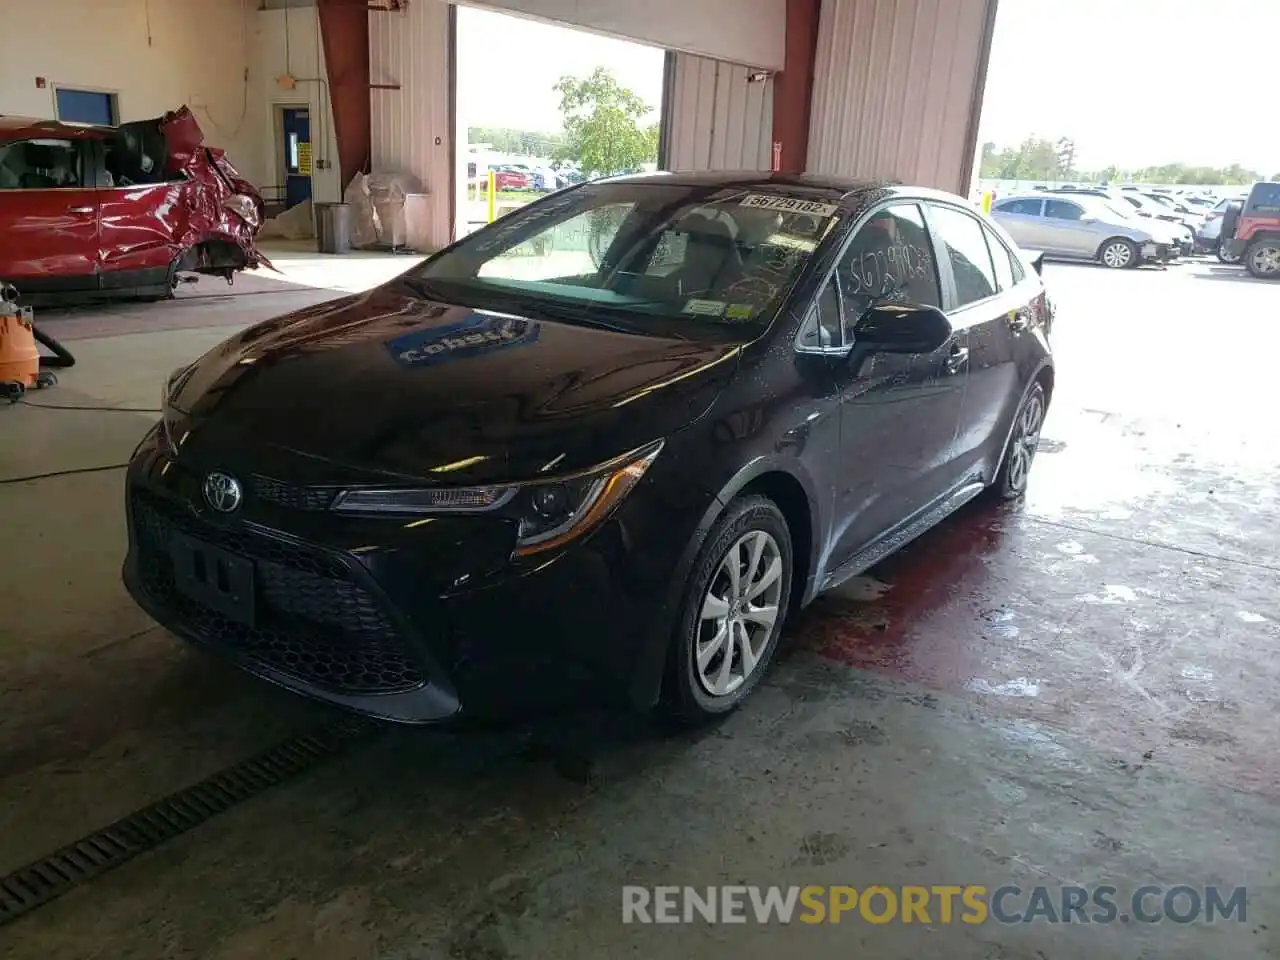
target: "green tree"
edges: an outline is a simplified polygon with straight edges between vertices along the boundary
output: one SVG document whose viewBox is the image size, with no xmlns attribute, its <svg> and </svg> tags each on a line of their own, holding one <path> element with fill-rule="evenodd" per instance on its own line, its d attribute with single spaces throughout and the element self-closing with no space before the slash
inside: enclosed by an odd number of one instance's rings
<svg viewBox="0 0 1280 960">
<path fill-rule="evenodd" d="M 565 145 L 563 134 L 522 130 L 509 128 L 468 127 L 468 144 L 486 144 L 494 150 L 504 153 L 527 156 L 552 156 Z"/>
<path fill-rule="evenodd" d="M 1076 146 L 1072 139 L 1064 137 L 1058 140 L 1055 147 L 1055 152 L 1057 160 L 1056 179 L 1067 181 L 1075 179 L 1078 173 L 1075 166 Z"/>
<path fill-rule="evenodd" d="M 634 92 L 620 85 L 607 68 L 598 66 L 588 77 L 563 76 L 552 88 L 560 94 L 564 131 L 564 144 L 556 153 L 556 159 L 576 161 L 586 176 L 608 175 L 632 170 L 657 159 L 658 129 L 656 124 L 641 127 L 641 123 L 650 112 L 649 106 Z"/>
</svg>

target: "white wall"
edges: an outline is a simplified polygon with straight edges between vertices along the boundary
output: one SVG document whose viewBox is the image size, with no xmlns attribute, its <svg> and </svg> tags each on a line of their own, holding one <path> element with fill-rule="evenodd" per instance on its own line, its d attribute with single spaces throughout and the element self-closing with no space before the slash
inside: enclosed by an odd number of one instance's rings
<svg viewBox="0 0 1280 960">
<path fill-rule="evenodd" d="M 450 243 L 453 228 L 451 192 L 454 130 L 450 126 L 450 63 L 449 8 L 444 2 L 411 2 L 405 11 L 370 15 L 371 83 L 400 85 L 399 89 L 371 89 L 372 165 L 375 171 L 410 173 L 419 179 L 428 195 L 429 244 L 435 248 Z"/>
<path fill-rule="evenodd" d="M 985 71 L 982 55 L 996 0 L 822 0 L 807 166 L 811 172 L 848 176 L 886 178 L 967 194 L 971 183 L 965 172 L 974 155 L 981 92 Z"/>
<path fill-rule="evenodd" d="M 278 131 L 280 126 L 279 105 L 309 107 L 314 167 L 312 189 L 313 199 L 318 202 L 333 202 L 341 199 L 342 187 L 327 76 L 316 7 L 255 11 L 252 44 L 251 94 L 255 102 L 254 181 L 265 187 L 283 187 L 283 145 Z M 298 80 L 295 89 L 283 89 L 277 81 L 287 73 Z"/>
<path fill-rule="evenodd" d="M 254 0 L 95 0 L 0 0 L 0 113 L 55 118 L 54 85 L 116 92 L 121 122 L 156 117 L 185 103 L 193 109 L 210 145 L 221 146 L 249 179 L 256 179 L 257 129 L 252 83 L 247 77 Z M 36 88 L 36 77 L 47 78 L 46 89 Z"/>
<path fill-rule="evenodd" d="M 786 0 L 567 0 L 481 0 L 472 4 L 507 12 L 541 18 L 663 48 L 779 71 L 784 64 Z"/>
<path fill-rule="evenodd" d="M 772 160 L 773 78 L 749 82 L 750 69 L 739 65 L 678 52 L 674 56 L 674 67 L 663 117 L 667 147 L 667 167 L 672 170 L 708 170 L 721 169 L 768 170 Z"/>
</svg>

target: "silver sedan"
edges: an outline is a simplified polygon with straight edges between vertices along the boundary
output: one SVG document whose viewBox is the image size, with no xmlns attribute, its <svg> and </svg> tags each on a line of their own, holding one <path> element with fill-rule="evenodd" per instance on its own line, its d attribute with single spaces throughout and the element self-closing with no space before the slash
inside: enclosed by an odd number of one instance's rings
<svg viewBox="0 0 1280 960">
<path fill-rule="evenodd" d="M 1000 199 L 992 208 L 991 215 L 1023 248 L 1041 251 L 1050 258 L 1097 261 L 1110 268 L 1136 267 L 1143 263 L 1168 261 L 1176 255 L 1176 238 L 1166 224 L 1158 220 L 1140 221 L 1113 207 L 1103 198 L 1082 195 L 1069 197 L 1033 194 Z"/>
</svg>

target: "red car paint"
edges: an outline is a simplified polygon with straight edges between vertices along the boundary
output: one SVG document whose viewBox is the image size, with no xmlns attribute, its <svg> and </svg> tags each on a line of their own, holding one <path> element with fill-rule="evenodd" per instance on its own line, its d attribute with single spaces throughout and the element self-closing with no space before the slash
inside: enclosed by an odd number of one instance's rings
<svg viewBox="0 0 1280 960">
<path fill-rule="evenodd" d="M 496 190 L 511 191 L 525 190 L 530 188 L 530 178 L 523 174 L 515 171 L 498 170 L 494 172 Z M 481 190 L 487 190 L 487 178 L 481 181 Z"/>
<path fill-rule="evenodd" d="M 232 277 L 239 270 L 269 264 L 253 243 L 263 220 L 264 206 L 259 192 L 236 172 L 221 150 L 204 146 L 202 131 L 187 106 L 158 119 L 127 124 L 118 128 L 71 125 L 48 121 L 0 116 L 0 149 L 22 141 L 65 141 L 78 150 L 79 176 L 77 185 L 49 185 L 38 176 L 28 188 L 0 189 L 0 278 L 16 285 L 25 298 L 55 296 L 60 299 L 102 295 L 169 296 L 180 271 Z M 125 146 L 128 138 L 164 155 L 161 169 L 136 174 L 136 181 L 109 171 L 110 164 L 126 164 L 144 155 Z"/>
</svg>

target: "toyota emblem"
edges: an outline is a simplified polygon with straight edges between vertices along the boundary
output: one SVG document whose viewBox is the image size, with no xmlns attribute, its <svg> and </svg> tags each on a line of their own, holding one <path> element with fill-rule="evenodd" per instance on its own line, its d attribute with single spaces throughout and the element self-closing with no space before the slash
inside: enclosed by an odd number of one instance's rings
<svg viewBox="0 0 1280 960">
<path fill-rule="evenodd" d="M 240 482 L 228 474 L 221 472 L 212 472 L 206 476 L 202 486 L 203 496 L 211 508 L 222 513 L 234 512 L 242 503 L 243 493 Z"/>
</svg>

